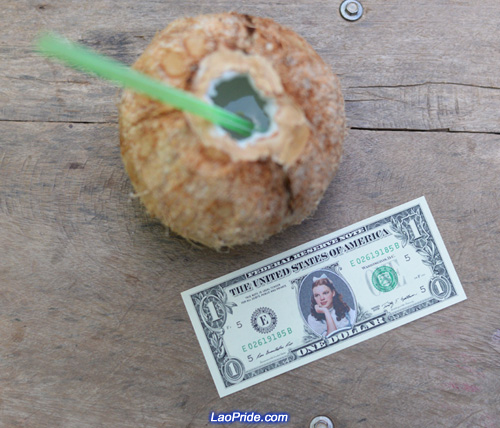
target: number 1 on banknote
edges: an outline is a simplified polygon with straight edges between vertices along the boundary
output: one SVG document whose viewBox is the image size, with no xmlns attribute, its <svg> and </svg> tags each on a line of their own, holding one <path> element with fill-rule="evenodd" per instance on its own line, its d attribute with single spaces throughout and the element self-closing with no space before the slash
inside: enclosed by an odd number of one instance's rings
<svg viewBox="0 0 500 428">
<path fill-rule="evenodd" d="M 182 293 L 183 298 L 195 331 L 218 391 L 222 397 L 343 349 L 461 301 L 466 297 L 424 197 L 393 209 Z"/>
</svg>

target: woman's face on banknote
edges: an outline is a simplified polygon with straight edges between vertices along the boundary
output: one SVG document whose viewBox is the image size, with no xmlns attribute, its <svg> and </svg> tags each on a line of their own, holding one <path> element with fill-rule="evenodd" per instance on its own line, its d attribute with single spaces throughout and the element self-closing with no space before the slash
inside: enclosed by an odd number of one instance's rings
<svg viewBox="0 0 500 428">
<path fill-rule="evenodd" d="M 321 307 L 331 308 L 333 305 L 333 301 L 334 293 L 328 286 L 324 285 L 319 285 L 313 288 L 313 292 L 314 298 L 317 304 Z"/>
</svg>

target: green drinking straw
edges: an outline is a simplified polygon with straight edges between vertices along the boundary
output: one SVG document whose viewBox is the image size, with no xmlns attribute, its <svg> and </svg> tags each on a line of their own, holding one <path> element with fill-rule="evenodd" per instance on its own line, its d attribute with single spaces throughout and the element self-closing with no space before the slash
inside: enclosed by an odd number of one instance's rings
<svg viewBox="0 0 500 428">
<path fill-rule="evenodd" d="M 196 97 L 190 93 L 167 85 L 110 58 L 94 52 L 80 45 L 73 43 L 62 37 L 51 33 L 40 36 L 36 44 L 39 52 L 47 56 L 56 58 L 75 68 L 94 73 L 99 76 L 113 81 L 122 86 L 127 87 L 157 100 L 168 104 L 174 107 L 200 116 L 227 129 L 248 137 L 254 127 L 253 123 L 216 105 L 211 105 Z"/>
</svg>

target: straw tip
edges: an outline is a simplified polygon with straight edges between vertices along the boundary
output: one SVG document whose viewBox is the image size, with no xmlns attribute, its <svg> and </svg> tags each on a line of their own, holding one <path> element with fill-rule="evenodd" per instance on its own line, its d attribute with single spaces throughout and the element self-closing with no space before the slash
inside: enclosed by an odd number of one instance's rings
<svg viewBox="0 0 500 428">
<path fill-rule="evenodd" d="M 41 53 L 47 54 L 51 54 L 53 49 L 58 46 L 68 46 L 71 44 L 68 40 L 54 32 L 50 31 L 44 31 L 40 32 L 34 41 L 34 45 L 37 50 Z"/>
</svg>

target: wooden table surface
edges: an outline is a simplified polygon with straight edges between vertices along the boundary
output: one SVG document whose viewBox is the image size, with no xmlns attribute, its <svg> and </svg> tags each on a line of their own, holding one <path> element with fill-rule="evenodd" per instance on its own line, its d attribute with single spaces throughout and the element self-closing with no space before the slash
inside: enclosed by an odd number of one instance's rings
<svg viewBox="0 0 500 428">
<path fill-rule="evenodd" d="M 469 1 L 445 0 L 362 0 L 366 12 L 360 22 L 347 22 L 338 15 L 340 1 L 306 0 L 244 2 L 239 0 L 185 1 L 2 0 L 0 11 L 0 427 L 209 427 L 209 413 L 235 410 L 290 413 L 289 427 L 308 427 L 310 419 L 320 414 L 330 415 L 339 427 L 500 427 L 500 4 L 497 0 Z M 132 188 L 120 159 L 116 105 L 120 91 L 108 84 L 35 55 L 31 43 L 41 30 L 53 30 L 131 65 L 156 33 L 177 17 L 230 10 L 272 18 L 303 35 L 341 78 L 350 129 L 340 169 L 313 217 L 259 245 L 244 246 L 222 253 L 196 247 L 168 234 L 164 226 L 149 218 L 138 200 L 130 197 Z M 180 296 L 180 292 L 425 194 L 469 300 L 220 400 Z"/>
</svg>

